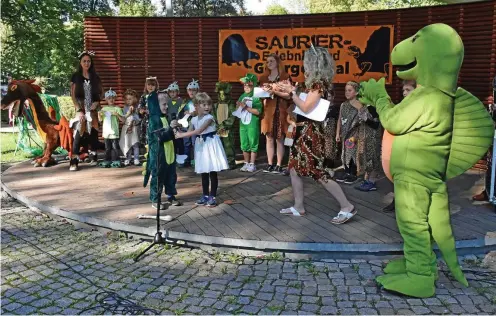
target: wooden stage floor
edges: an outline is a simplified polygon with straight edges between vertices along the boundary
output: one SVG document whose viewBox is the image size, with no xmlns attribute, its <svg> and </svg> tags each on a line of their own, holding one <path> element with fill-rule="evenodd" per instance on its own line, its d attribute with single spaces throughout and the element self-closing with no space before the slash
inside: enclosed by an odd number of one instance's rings
<svg viewBox="0 0 496 316">
<path fill-rule="evenodd" d="M 314 250 L 310 245 L 333 245 L 346 249 L 347 245 L 364 249 L 368 246 L 375 247 L 394 245 L 401 247 L 402 240 L 393 214 L 384 213 L 380 210 L 392 200 L 392 186 L 386 178 L 378 183 L 379 190 L 374 192 L 361 192 L 348 185 L 343 185 L 345 192 L 359 212 L 352 220 L 343 225 L 333 225 L 328 221 L 338 213 L 338 204 L 323 188 L 309 179 L 305 179 L 305 191 L 307 215 L 300 218 L 280 215 L 278 210 L 292 205 L 292 194 L 289 177 L 264 173 L 260 170 L 253 174 L 237 171 L 226 171 L 219 174 L 218 208 L 209 208 L 193 205 L 201 193 L 201 181 L 191 168 L 178 170 L 178 197 L 185 205 L 171 208 L 162 212 L 172 215 L 174 219 L 163 224 L 169 238 L 189 240 L 219 245 L 223 244 L 232 246 L 277 248 L 282 245 L 288 249 L 300 249 L 296 245 L 302 243 Z M 82 164 L 80 172 L 69 172 L 67 162 L 48 168 L 34 168 L 28 161 L 9 168 L 1 177 L 4 188 L 22 201 L 26 201 L 44 211 L 66 214 L 69 218 L 115 229 L 153 235 L 155 221 L 151 219 L 137 219 L 138 214 L 156 214 L 148 198 L 149 189 L 142 186 L 141 167 L 129 167 L 118 169 L 103 169 Z M 496 213 L 491 205 L 473 205 L 469 198 L 481 190 L 484 175 L 479 171 L 470 171 L 448 183 L 449 187 L 453 229 L 457 241 L 473 241 L 473 245 L 493 243 L 496 230 Z"/>
</svg>

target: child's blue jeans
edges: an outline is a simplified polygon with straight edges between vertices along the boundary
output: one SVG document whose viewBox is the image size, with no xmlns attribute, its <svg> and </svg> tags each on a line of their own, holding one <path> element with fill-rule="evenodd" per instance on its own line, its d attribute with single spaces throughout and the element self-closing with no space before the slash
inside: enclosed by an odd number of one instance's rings
<svg viewBox="0 0 496 316">
<path fill-rule="evenodd" d="M 135 160 L 139 160 L 139 143 L 136 143 L 130 148 L 126 154 L 126 158 L 127 160 L 131 160 L 131 157 L 134 152 L 134 158 Z"/>
</svg>

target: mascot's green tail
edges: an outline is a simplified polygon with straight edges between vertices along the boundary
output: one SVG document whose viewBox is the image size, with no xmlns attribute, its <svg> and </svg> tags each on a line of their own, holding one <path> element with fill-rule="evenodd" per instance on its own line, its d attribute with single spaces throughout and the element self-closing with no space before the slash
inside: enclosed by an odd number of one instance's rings
<svg viewBox="0 0 496 316">
<path fill-rule="evenodd" d="M 433 239 L 437 244 L 448 267 L 454 278 L 463 285 L 468 286 L 468 283 L 460 266 L 458 262 L 455 244 L 455 240 L 452 233 L 451 226 L 449 223 L 449 208 L 438 212 L 445 214 L 433 215 L 437 217 L 434 224 L 431 226 Z M 431 214 L 428 216 L 431 217 Z"/>
</svg>

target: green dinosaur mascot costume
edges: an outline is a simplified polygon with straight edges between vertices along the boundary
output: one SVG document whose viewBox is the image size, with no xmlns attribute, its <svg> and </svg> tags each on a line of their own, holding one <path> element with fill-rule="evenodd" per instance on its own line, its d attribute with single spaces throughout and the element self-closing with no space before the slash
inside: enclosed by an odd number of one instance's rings
<svg viewBox="0 0 496 316">
<path fill-rule="evenodd" d="M 461 39 L 454 29 L 444 24 L 433 24 L 423 28 L 413 36 L 396 45 L 391 54 L 392 65 L 404 68 L 396 74 L 403 80 L 416 80 L 418 87 L 399 104 L 393 105 L 386 91 L 384 80 L 363 82 L 360 89 L 361 103 L 375 105 L 382 124 L 392 140 L 390 148 L 383 148 L 384 153 L 390 152 L 390 158 L 383 155 L 383 162 L 389 160 L 388 171 L 394 183 L 396 217 L 400 232 L 404 240 L 404 258 L 390 262 L 384 270 L 386 274 L 378 277 L 376 281 L 386 289 L 415 297 L 429 297 L 434 295 L 437 276 L 436 256 L 432 249 L 432 242 L 436 242 L 453 276 L 464 285 L 468 284 L 458 263 L 450 221 L 449 205 L 446 181 L 463 173 L 474 165 L 484 154 L 491 143 L 494 131 L 491 118 L 480 101 L 462 88 L 457 88 L 457 81 L 464 54 L 464 47 Z"/>
<path fill-rule="evenodd" d="M 236 106 L 231 97 L 231 91 L 232 87 L 230 83 L 226 82 L 217 82 L 216 85 L 215 91 L 218 95 L 218 103 L 214 104 L 214 109 L 213 113 L 218 125 L 218 133 L 221 138 L 222 142 L 227 158 L 230 169 L 236 168 L 234 144 L 233 133 L 231 132 L 236 118 L 231 114 L 236 110 Z"/>
</svg>

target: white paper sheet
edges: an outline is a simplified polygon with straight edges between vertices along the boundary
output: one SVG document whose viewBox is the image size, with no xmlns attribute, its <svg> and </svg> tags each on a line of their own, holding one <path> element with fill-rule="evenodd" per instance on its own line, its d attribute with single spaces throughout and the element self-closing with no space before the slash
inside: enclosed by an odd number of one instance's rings
<svg viewBox="0 0 496 316">
<path fill-rule="evenodd" d="M 103 126 L 103 129 L 106 131 L 110 131 L 112 130 L 111 119 L 111 113 L 109 111 L 105 111 L 104 114 L 105 114 L 105 118 Z"/>
<path fill-rule="evenodd" d="M 249 112 L 245 110 L 241 110 L 241 109 L 242 108 L 238 107 L 235 112 L 232 113 L 232 115 L 237 117 L 240 118 L 240 119 L 243 124 L 248 125 L 251 121 L 252 114 Z M 246 106 L 251 108 L 252 106 L 252 102 L 251 98 L 246 98 L 242 100 L 246 105 Z"/>
<path fill-rule="evenodd" d="M 271 97 L 270 93 L 265 91 L 261 88 L 259 87 L 255 87 L 253 97 L 260 98 L 269 98 Z"/>
<path fill-rule="evenodd" d="M 182 127 L 187 128 L 189 124 L 188 121 L 189 116 L 190 118 L 190 114 L 186 114 L 182 119 L 178 120 L 178 122 Z"/>
<path fill-rule="evenodd" d="M 322 122 L 325 118 L 327 114 L 330 104 L 331 103 L 327 100 L 321 98 L 319 102 L 311 112 L 307 113 L 302 112 L 298 107 L 295 108 L 294 113 L 303 116 L 312 120 Z M 299 98 L 303 100 L 303 101 L 306 100 L 307 94 L 302 92 L 299 96 Z"/>
</svg>

